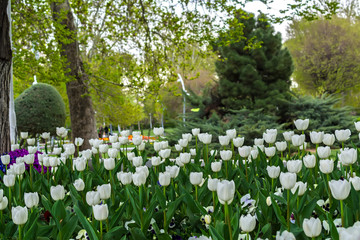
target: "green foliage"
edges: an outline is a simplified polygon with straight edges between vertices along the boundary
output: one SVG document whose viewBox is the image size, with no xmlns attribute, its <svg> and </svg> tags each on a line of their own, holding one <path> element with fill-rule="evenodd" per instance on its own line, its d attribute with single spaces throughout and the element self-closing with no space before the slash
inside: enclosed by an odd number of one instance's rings
<svg viewBox="0 0 360 240">
<path fill-rule="evenodd" d="M 335 17 L 330 20 L 322 19 L 316 21 L 308 22 L 306 20 L 294 21 L 290 26 L 290 37 L 286 44 L 290 51 L 295 63 L 294 79 L 299 86 L 301 92 L 316 95 L 320 95 L 326 93 L 330 94 L 337 93 L 342 93 L 346 101 L 349 105 L 358 106 L 358 101 L 353 101 L 359 96 L 360 76 L 360 66 L 356 63 L 360 61 L 360 46 L 359 23 L 352 23 L 347 19 Z"/>
<path fill-rule="evenodd" d="M 18 131 L 26 131 L 32 134 L 47 132 L 54 134 L 56 133 L 56 127 L 64 126 L 66 114 L 65 113 L 65 105 L 60 95 L 56 89 L 50 85 L 41 83 L 39 83 L 32 86 L 26 90 L 15 99 L 15 108 Z"/>
</svg>

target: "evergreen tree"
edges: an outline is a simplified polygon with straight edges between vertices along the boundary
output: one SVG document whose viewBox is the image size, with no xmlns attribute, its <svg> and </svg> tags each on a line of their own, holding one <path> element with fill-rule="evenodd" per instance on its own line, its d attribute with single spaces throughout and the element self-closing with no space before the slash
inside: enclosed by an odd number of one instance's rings
<svg viewBox="0 0 360 240">
<path fill-rule="evenodd" d="M 219 59 L 216 63 L 216 69 L 219 79 L 217 86 L 217 93 L 213 99 L 212 103 L 207 105 L 212 105 L 214 109 L 222 115 L 228 113 L 230 109 L 237 110 L 245 108 L 250 109 L 257 109 L 262 108 L 268 112 L 274 112 L 282 101 L 278 101 L 286 98 L 290 91 L 290 77 L 293 71 L 293 63 L 289 52 L 286 48 L 282 48 L 281 33 L 276 33 L 264 15 L 260 15 L 255 19 L 254 14 L 247 14 L 244 16 L 236 16 L 237 24 L 219 37 L 219 42 L 224 42 L 223 37 L 238 35 L 239 41 L 226 45 L 215 45 L 214 50 L 219 54 Z M 250 44 L 254 47 L 249 48 L 249 40 Z"/>
</svg>

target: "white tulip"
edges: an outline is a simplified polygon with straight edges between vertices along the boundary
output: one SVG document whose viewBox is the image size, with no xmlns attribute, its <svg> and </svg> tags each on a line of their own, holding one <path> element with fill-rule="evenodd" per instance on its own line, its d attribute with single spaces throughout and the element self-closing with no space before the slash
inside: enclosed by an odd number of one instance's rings
<svg viewBox="0 0 360 240">
<path fill-rule="evenodd" d="M 269 156 L 269 158 L 274 156 L 276 152 L 276 148 L 274 147 L 266 147 L 265 149 L 265 153 L 268 158 Z"/>
<path fill-rule="evenodd" d="M 304 144 L 305 139 L 305 135 L 304 134 L 300 135 L 294 134 L 292 137 L 292 145 L 296 147 L 298 147 Z"/>
<path fill-rule="evenodd" d="M 324 160 L 320 160 L 319 164 L 320 166 L 319 168 L 322 173 L 327 174 L 331 173 L 333 170 L 334 166 L 334 162 L 331 160 L 328 159 Z"/>
<path fill-rule="evenodd" d="M 278 166 L 267 166 L 267 171 L 270 178 L 274 179 L 278 177 L 280 173 L 280 167 Z"/>
<path fill-rule="evenodd" d="M 135 146 L 139 146 L 142 142 L 143 138 L 142 140 L 142 136 L 133 136 L 133 137 L 132 141 Z"/>
<path fill-rule="evenodd" d="M 28 138 L 27 140 L 27 144 L 31 146 L 33 146 L 35 143 L 35 138 Z"/>
<path fill-rule="evenodd" d="M 200 133 L 200 128 L 195 128 L 191 130 L 193 131 L 192 132 L 193 136 L 198 136 Z"/>
<path fill-rule="evenodd" d="M 97 205 L 93 206 L 93 208 L 94 218 L 98 221 L 103 221 L 107 219 L 109 214 L 108 208 L 107 204 L 103 204 L 101 205 Z"/>
<path fill-rule="evenodd" d="M 281 141 L 283 142 L 276 142 L 275 145 L 278 151 L 282 152 L 286 150 L 287 146 L 287 142 L 285 141 Z"/>
<path fill-rule="evenodd" d="M 112 149 L 115 149 L 119 151 L 121 147 L 121 143 L 119 142 L 116 142 L 112 143 Z M 109 151 L 108 152 L 109 154 Z"/>
<path fill-rule="evenodd" d="M 12 215 L 12 219 L 14 223 L 14 224 L 19 225 L 23 225 L 27 222 L 28 218 L 28 211 L 27 207 L 24 207 L 19 206 L 15 207 L 12 207 L 11 213 Z"/>
<path fill-rule="evenodd" d="M 39 200 L 39 196 L 37 192 L 33 192 L 35 193 L 25 193 L 24 195 L 24 199 L 26 207 L 30 209 L 30 208 L 38 206 Z"/>
<path fill-rule="evenodd" d="M 325 146 L 327 147 L 319 147 L 318 146 L 317 151 L 319 158 L 324 159 L 328 158 L 330 156 L 331 152 L 331 150 L 329 146 Z"/>
<path fill-rule="evenodd" d="M 116 135 L 111 135 L 113 136 L 109 136 L 109 142 L 113 144 L 117 142 L 118 142 L 118 136 Z"/>
<path fill-rule="evenodd" d="M 264 139 L 266 143 L 271 144 L 275 143 L 277 135 L 277 133 L 272 131 L 267 132 L 263 133 L 263 139 Z"/>
<path fill-rule="evenodd" d="M 7 208 L 8 204 L 8 199 L 5 195 L 0 202 L 0 210 L 5 210 L 3 209 Z"/>
<path fill-rule="evenodd" d="M 111 194 L 111 185 L 109 184 L 105 184 L 101 185 L 98 185 L 97 188 L 97 193 L 98 191 L 100 195 L 100 199 L 105 200 L 110 198 Z"/>
<path fill-rule="evenodd" d="M 184 148 L 188 146 L 188 139 L 179 139 L 179 141 L 178 142 L 181 147 Z"/>
<path fill-rule="evenodd" d="M 280 232 L 278 231 L 276 236 L 276 240 L 296 240 L 296 239 L 293 233 L 289 232 L 287 230 L 283 231 L 280 235 Z"/>
<path fill-rule="evenodd" d="M 151 162 L 152 166 L 157 166 L 161 164 L 162 162 L 160 157 L 154 156 L 151 158 Z"/>
<path fill-rule="evenodd" d="M 239 146 L 238 151 L 241 157 L 246 158 L 250 155 L 251 149 L 251 147 L 249 146 L 243 146 L 241 147 L 240 148 Z"/>
<path fill-rule="evenodd" d="M 169 172 L 171 177 L 172 178 L 176 178 L 178 176 L 180 169 L 178 166 L 174 165 L 175 166 L 166 166 L 165 168 L 167 173 L 168 172 Z"/>
<path fill-rule="evenodd" d="M 192 134 L 190 133 L 184 133 L 186 134 L 182 134 L 182 139 L 187 139 L 189 143 L 192 139 Z"/>
<path fill-rule="evenodd" d="M 191 172 L 190 175 L 190 180 L 191 184 L 196 185 L 194 186 L 199 185 L 202 183 L 203 179 L 203 172 Z"/>
<path fill-rule="evenodd" d="M 170 173 L 166 172 L 162 173 L 159 173 L 159 179 L 160 185 L 164 186 L 168 186 L 170 183 L 171 177 Z"/>
<path fill-rule="evenodd" d="M 251 150 L 250 154 L 252 158 L 253 159 L 257 159 L 258 155 L 259 152 L 257 148 L 252 150 Z"/>
<path fill-rule="evenodd" d="M 68 132 L 66 128 L 62 127 L 56 127 L 56 133 L 59 137 L 63 138 L 67 136 L 67 132 Z"/>
<path fill-rule="evenodd" d="M 145 184 L 146 182 L 146 178 L 147 178 L 145 173 L 141 172 L 137 172 L 133 174 L 132 175 L 132 180 L 135 186 L 140 186 Z"/>
<path fill-rule="evenodd" d="M 291 161 L 287 161 L 287 168 L 289 172 L 295 173 L 299 173 L 301 171 L 302 167 L 302 161 L 300 160 L 289 160 Z"/>
<path fill-rule="evenodd" d="M 1 159 L 2 164 L 7 165 L 10 163 L 10 155 L 3 155 L 2 154 Z"/>
<path fill-rule="evenodd" d="M 315 155 L 306 155 L 305 157 L 304 155 L 303 161 L 306 168 L 314 168 L 316 164 L 316 159 Z"/>
<path fill-rule="evenodd" d="M 15 175 L 11 175 L 7 174 L 8 175 L 4 175 L 3 178 L 4 185 L 7 187 L 13 187 L 15 184 Z"/>
<path fill-rule="evenodd" d="M 306 236 L 310 238 L 316 237 L 320 235 L 322 228 L 321 222 L 319 218 L 315 218 L 311 217 L 312 218 L 308 219 L 305 218 L 303 222 L 303 229 Z"/>
<path fill-rule="evenodd" d="M 200 141 L 204 144 L 210 144 L 212 139 L 212 135 L 207 133 L 202 133 L 198 135 Z"/>
<path fill-rule="evenodd" d="M 25 139 L 28 138 L 28 132 L 20 132 L 20 135 L 21 139 Z"/>
<path fill-rule="evenodd" d="M 40 135 L 44 140 L 45 138 L 45 140 L 50 138 L 50 132 L 45 132 Z"/>
<path fill-rule="evenodd" d="M 129 141 L 128 136 L 121 136 L 123 137 L 119 137 L 118 139 L 121 145 L 127 145 L 125 144 L 129 143 Z"/>
<path fill-rule="evenodd" d="M 320 144 L 323 140 L 324 136 L 324 132 L 317 132 L 314 131 L 310 132 L 310 138 L 312 143 L 315 144 Z"/>
<path fill-rule="evenodd" d="M 341 130 L 335 130 L 335 134 L 336 138 L 339 142 L 343 142 L 349 139 L 351 135 L 351 131 L 348 129 L 345 129 Z"/>
<path fill-rule="evenodd" d="M 220 156 L 223 161 L 227 161 L 231 159 L 232 157 L 232 151 L 230 150 L 223 150 L 221 151 L 220 152 Z"/>
<path fill-rule="evenodd" d="M 85 170 L 87 162 L 88 161 L 84 158 L 80 157 L 81 158 L 76 158 L 78 159 L 74 160 L 74 164 L 77 171 L 81 171 L 80 172 Z"/>
<path fill-rule="evenodd" d="M 15 174 L 18 175 L 22 175 L 25 171 L 25 163 L 21 162 L 23 163 L 14 163 L 12 166 L 12 168 Z"/>
<path fill-rule="evenodd" d="M 264 143 L 264 139 L 262 138 L 255 138 L 254 141 L 254 145 L 263 145 Z"/>
<path fill-rule="evenodd" d="M 75 189 L 78 191 L 83 191 L 85 187 L 85 185 L 84 181 L 80 178 L 78 179 L 76 179 L 73 185 L 74 185 Z"/>
<path fill-rule="evenodd" d="M 226 134 L 230 139 L 234 139 L 236 136 L 236 129 L 228 129 L 227 131 L 226 129 Z"/>
<path fill-rule="evenodd" d="M 131 183 L 132 181 L 132 173 L 130 172 L 118 172 L 117 175 L 118 180 L 124 185 L 127 185 Z"/>
<path fill-rule="evenodd" d="M 219 179 L 215 179 L 217 178 L 213 179 L 209 178 L 208 181 L 208 186 L 207 184 L 209 191 L 215 192 L 213 191 L 217 191 L 217 185 L 219 181 Z"/>
<path fill-rule="evenodd" d="M 93 206 L 99 204 L 100 202 L 100 193 L 96 191 L 90 191 L 86 193 L 86 201 L 89 206 Z"/>
<path fill-rule="evenodd" d="M 358 191 L 360 190 L 360 178 L 356 176 L 354 177 L 352 177 L 349 179 L 355 190 Z"/>
<path fill-rule="evenodd" d="M 306 130 L 308 127 L 309 123 L 309 119 L 301 120 L 303 119 L 296 119 L 298 120 L 294 121 L 295 127 L 298 129 L 296 130 L 302 131 Z"/>
<path fill-rule="evenodd" d="M 280 175 L 280 182 L 284 189 L 292 189 L 295 185 L 297 177 L 298 176 L 294 173 L 289 172 L 285 173 L 281 172 Z"/>
<path fill-rule="evenodd" d="M 240 218 L 240 227 L 242 231 L 247 232 L 251 232 L 255 229 L 256 223 L 256 217 L 249 214 L 245 215 L 247 216 L 242 215 Z"/>
<path fill-rule="evenodd" d="M 294 135 L 294 131 L 286 131 L 288 132 L 283 132 L 283 136 L 285 140 L 285 141 L 289 142 L 292 141 L 292 136 Z"/>
<path fill-rule="evenodd" d="M 76 146 L 82 146 L 84 141 L 84 139 L 80 137 L 77 138 L 76 137 L 74 142 Z"/>
<path fill-rule="evenodd" d="M 235 147 L 237 147 L 237 148 L 242 146 L 244 143 L 244 137 L 236 137 L 238 138 L 233 138 L 232 140 Z"/>
<path fill-rule="evenodd" d="M 133 165 L 136 167 L 142 166 L 143 164 L 143 158 L 140 156 L 136 157 L 134 157 L 132 161 Z"/>
<path fill-rule="evenodd" d="M 343 200 L 347 198 L 350 192 L 351 188 L 351 187 L 350 183 L 346 180 L 331 180 L 329 183 L 329 184 L 331 191 L 332 196 L 337 200 Z"/>
<path fill-rule="evenodd" d="M 298 196 L 302 196 L 305 192 L 307 188 L 307 183 L 300 182 L 296 182 L 294 187 L 291 190 L 291 191 L 294 195 L 297 190 L 298 190 Z"/>
<path fill-rule="evenodd" d="M 159 127 L 159 128 L 154 127 L 153 132 L 155 136 L 160 136 L 164 134 L 164 128 L 163 127 Z"/>
<path fill-rule="evenodd" d="M 135 153 L 133 152 L 128 152 L 127 155 L 128 160 L 131 161 L 132 161 L 135 156 Z"/>
<path fill-rule="evenodd" d="M 234 181 L 222 180 L 224 181 L 219 181 L 217 185 L 217 192 L 218 198 L 220 203 L 224 205 L 225 203 L 229 204 L 233 201 L 235 192 L 235 185 Z"/>
<path fill-rule="evenodd" d="M 14 151 L 20 148 L 20 145 L 18 144 L 11 144 L 11 151 Z"/>
<path fill-rule="evenodd" d="M 126 137 L 126 138 L 130 135 L 130 131 L 128 130 L 124 130 L 120 132 L 120 134 L 122 137 Z"/>
<path fill-rule="evenodd" d="M 103 154 L 106 153 L 107 153 L 108 149 L 109 149 L 109 145 L 107 144 L 100 144 L 99 147 L 99 152 Z"/>
<path fill-rule="evenodd" d="M 108 155 L 110 158 L 114 158 L 114 159 L 118 156 L 119 150 L 116 148 L 114 148 L 114 144 L 113 143 L 113 148 L 108 149 Z"/>
<path fill-rule="evenodd" d="M 163 158 L 164 159 L 169 158 L 171 153 L 171 149 L 163 149 L 159 151 L 159 156 Z"/>
<path fill-rule="evenodd" d="M 219 142 L 221 146 L 225 146 L 229 145 L 230 140 L 229 136 L 225 135 L 226 136 L 219 136 Z"/>
<path fill-rule="evenodd" d="M 211 164 L 211 168 L 213 172 L 219 172 L 221 169 L 221 162 L 212 162 Z"/>
<path fill-rule="evenodd" d="M 357 160 L 357 150 L 353 148 L 345 148 L 344 150 L 340 149 L 340 154 L 338 154 L 338 157 L 341 162 L 344 166 L 348 166 L 355 163 Z"/>
<path fill-rule="evenodd" d="M 182 148 L 180 144 L 175 144 L 174 146 L 176 151 L 181 152 L 183 148 L 183 146 Z"/>
<path fill-rule="evenodd" d="M 196 154 L 196 149 L 190 149 L 190 153 L 192 156 L 196 156 L 197 152 Z"/>
<path fill-rule="evenodd" d="M 335 135 L 333 134 L 324 134 L 323 141 L 324 144 L 328 146 L 332 146 L 334 144 L 335 140 Z"/>
<path fill-rule="evenodd" d="M 63 186 L 62 185 L 59 185 L 55 186 L 51 186 L 50 190 L 51 196 L 52 197 L 54 201 L 61 200 L 63 200 L 65 196 L 65 190 Z"/>
</svg>

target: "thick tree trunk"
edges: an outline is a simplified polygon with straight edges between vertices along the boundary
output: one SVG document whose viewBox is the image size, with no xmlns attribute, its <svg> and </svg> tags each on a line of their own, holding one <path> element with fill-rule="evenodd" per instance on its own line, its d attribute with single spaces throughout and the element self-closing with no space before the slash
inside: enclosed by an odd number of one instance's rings
<svg viewBox="0 0 360 240">
<path fill-rule="evenodd" d="M 8 0 L 0 0 L 0 154 L 10 151 L 11 146 L 10 137 L 9 107 L 10 97 L 10 85 L 11 69 L 12 55 L 10 35 L 10 28 L 9 17 L 7 11 Z"/>
<path fill-rule="evenodd" d="M 76 40 L 77 33 L 72 12 L 68 0 L 65 0 L 61 2 L 51 2 L 51 8 L 53 15 L 53 19 L 57 28 L 58 32 L 63 28 L 70 33 L 65 36 L 58 37 L 58 41 L 61 47 L 61 56 L 67 59 L 67 63 L 64 67 L 67 75 L 71 79 L 66 85 L 69 102 L 72 133 L 72 138 L 81 137 L 85 139 L 82 149 L 90 148 L 89 139 L 96 137 L 96 129 L 95 114 L 93 108 L 91 97 L 89 96 L 88 85 L 88 75 L 85 73 L 82 60 L 80 54 L 78 41 Z M 61 24 L 61 28 L 57 27 L 57 24 Z"/>
</svg>

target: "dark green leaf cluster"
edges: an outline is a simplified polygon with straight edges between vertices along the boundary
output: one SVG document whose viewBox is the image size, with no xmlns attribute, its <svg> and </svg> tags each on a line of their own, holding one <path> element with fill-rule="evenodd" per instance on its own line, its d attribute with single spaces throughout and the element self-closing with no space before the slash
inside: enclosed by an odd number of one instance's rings
<svg viewBox="0 0 360 240">
<path fill-rule="evenodd" d="M 33 85 L 22 93 L 15 101 L 15 107 L 18 131 L 29 132 L 29 134 L 33 134 L 45 132 L 50 132 L 53 136 L 56 132 L 56 127 L 64 126 L 66 116 L 65 109 L 65 105 L 60 95 L 56 89 L 50 85 L 41 83 Z"/>
</svg>

